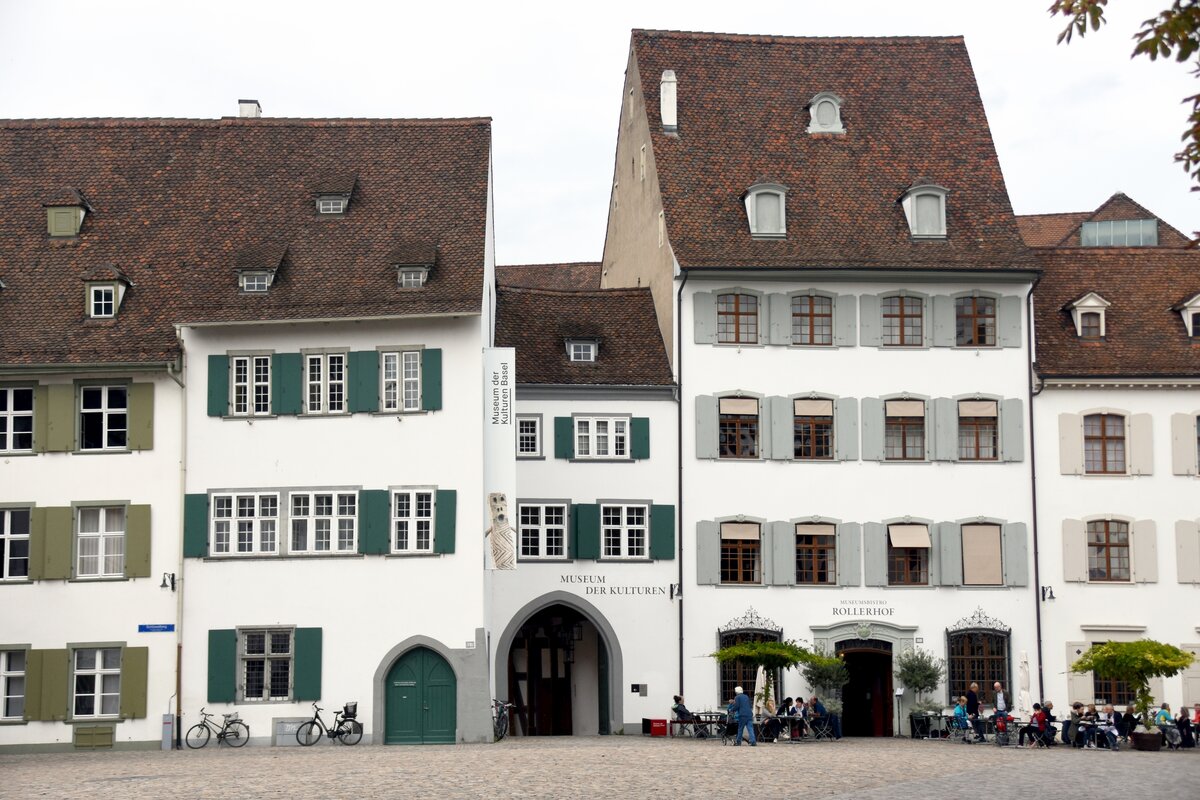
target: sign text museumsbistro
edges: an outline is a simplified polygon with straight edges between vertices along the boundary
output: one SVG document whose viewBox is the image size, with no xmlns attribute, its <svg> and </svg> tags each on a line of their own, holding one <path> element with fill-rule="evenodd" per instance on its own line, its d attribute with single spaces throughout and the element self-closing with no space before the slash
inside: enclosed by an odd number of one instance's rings
<svg viewBox="0 0 1200 800">
<path fill-rule="evenodd" d="M 833 616 L 861 617 L 887 617 L 893 615 L 895 609 L 887 606 L 887 601 L 879 600 L 842 600 L 840 604 L 831 609 Z"/>
<path fill-rule="evenodd" d="M 560 575 L 560 582 L 567 584 L 585 584 L 584 595 L 613 595 L 617 596 L 652 595 L 667 595 L 667 587 L 659 586 L 607 585 L 606 576 L 598 575 Z"/>
</svg>

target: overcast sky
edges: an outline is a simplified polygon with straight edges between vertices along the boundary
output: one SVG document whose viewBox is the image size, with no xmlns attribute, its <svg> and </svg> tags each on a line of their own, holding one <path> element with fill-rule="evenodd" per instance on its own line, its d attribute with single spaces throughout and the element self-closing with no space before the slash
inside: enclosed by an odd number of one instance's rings
<svg viewBox="0 0 1200 800">
<path fill-rule="evenodd" d="M 1200 228 L 1200 193 L 1191 193 L 1186 173 L 1172 161 L 1188 116 L 1181 99 L 1200 90 L 1184 64 L 1129 59 L 1137 23 L 1169 4 L 1167 0 L 1116 0 L 1107 27 L 1069 45 L 1054 45 L 1062 21 L 1045 13 L 1050 0 L 906 0 L 902 2 L 705 2 L 422 2 L 267 2 L 263 0 L 168 2 L 0 0 L 0 117 L 216 117 L 235 114 L 237 98 L 257 98 L 268 116 L 327 117 L 493 117 L 497 259 L 500 264 L 598 260 L 602 252 L 621 93 L 631 28 L 793 35 L 965 35 L 1016 213 L 1090 210 L 1121 190 L 1188 234 Z"/>
</svg>

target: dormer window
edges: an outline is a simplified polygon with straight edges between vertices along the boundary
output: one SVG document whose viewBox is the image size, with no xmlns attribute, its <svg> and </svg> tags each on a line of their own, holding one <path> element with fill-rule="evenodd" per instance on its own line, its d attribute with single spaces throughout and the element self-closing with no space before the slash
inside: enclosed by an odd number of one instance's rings
<svg viewBox="0 0 1200 800">
<path fill-rule="evenodd" d="M 1078 337 L 1085 340 L 1100 340 L 1106 337 L 1106 310 L 1111 304 L 1095 292 L 1090 292 L 1063 307 L 1071 312 Z"/>
<path fill-rule="evenodd" d="M 931 183 L 922 182 L 911 186 L 901 198 L 901 202 L 913 239 L 924 239 L 947 238 L 946 222 L 946 197 L 949 191 L 945 188 Z"/>
<path fill-rule="evenodd" d="M 246 293 L 266 293 L 273 282 L 274 276 L 274 272 L 270 271 L 242 271 L 239 276 L 239 281 L 241 290 Z"/>
<path fill-rule="evenodd" d="M 423 266 L 403 266 L 398 268 L 397 278 L 398 284 L 401 288 L 419 288 L 425 285 L 429 272 L 429 267 Z"/>
<path fill-rule="evenodd" d="M 568 356 L 571 362 L 595 362 L 597 357 L 598 343 L 594 340 L 567 340 L 566 344 Z"/>
<path fill-rule="evenodd" d="M 314 200 L 317 213 L 323 216 L 343 216 L 348 210 L 357 181 L 357 176 L 350 172 L 334 169 L 313 177 L 308 184 L 308 188 Z"/>
<path fill-rule="evenodd" d="M 810 112 L 810 122 L 807 133 L 845 133 L 841 116 L 842 99 L 837 95 L 829 92 L 822 92 L 815 96 L 809 103 L 808 108 Z"/>
<path fill-rule="evenodd" d="M 85 313 L 88 318 L 97 319 L 112 319 L 118 315 L 127 289 L 133 285 L 129 278 L 118 268 L 112 265 L 100 265 L 87 271 L 83 278 L 85 289 Z"/>
<path fill-rule="evenodd" d="M 115 284 L 92 284 L 88 286 L 89 306 L 89 317 L 94 318 L 111 318 L 115 316 L 117 288 Z"/>
<path fill-rule="evenodd" d="M 86 213 L 93 210 L 77 189 L 68 189 L 46 200 L 43 204 L 47 212 L 47 229 L 49 237 L 64 238 L 77 236 L 80 232 Z"/>
<path fill-rule="evenodd" d="M 348 198 L 339 196 L 324 196 L 317 199 L 317 212 L 324 215 L 339 215 L 344 214 L 348 203 Z"/>
<path fill-rule="evenodd" d="M 1172 307 L 1172 310 L 1180 312 L 1186 330 L 1189 337 L 1200 339 L 1200 294 L 1198 294 Z"/>
<path fill-rule="evenodd" d="M 1123 220 L 1084 222 L 1081 227 L 1081 245 L 1085 247 L 1128 247 L 1157 246 L 1158 242 L 1157 227 L 1158 219 Z"/>
<path fill-rule="evenodd" d="M 767 183 L 759 183 L 750 187 L 744 196 L 744 200 L 751 234 L 753 238 L 786 238 L 786 217 L 785 196 L 788 188 L 782 185 Z"/>
</svg>

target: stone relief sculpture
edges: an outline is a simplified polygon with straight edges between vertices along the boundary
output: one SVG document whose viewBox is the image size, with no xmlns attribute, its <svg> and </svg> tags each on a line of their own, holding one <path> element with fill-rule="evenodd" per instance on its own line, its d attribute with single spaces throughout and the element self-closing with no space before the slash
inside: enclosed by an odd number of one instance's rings
<svg viewBox="0 0 1200 800">
<path fill-rule="evenodd" d="M 502 493 L 489 493 L 488 502 L 491 521 L 491 525 L 485 533 L 485 538 L 490 536 L 490 546 L 492 558 L 492 565 L 494 569 L 515 569 L 515 548 L 513 532 L 509 522 L 507 500 L 506 496 Z"/>
</svg>

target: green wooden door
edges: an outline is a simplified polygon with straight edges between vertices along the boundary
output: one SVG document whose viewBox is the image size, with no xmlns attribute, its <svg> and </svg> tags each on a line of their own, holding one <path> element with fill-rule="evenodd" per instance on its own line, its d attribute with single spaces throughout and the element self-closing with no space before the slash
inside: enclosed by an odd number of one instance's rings
<svg viewBox="0 0 1200 800">
<path fill-rule="evenodd" d="M 441 656 L 426 648 L 416 648 L 403 655 L 392 667 L 386 679 L 386 703 L 385 742 L 391 744 L 454 743 L 456 730 L 456 678 L 448 663 Z"/>
</svg>

